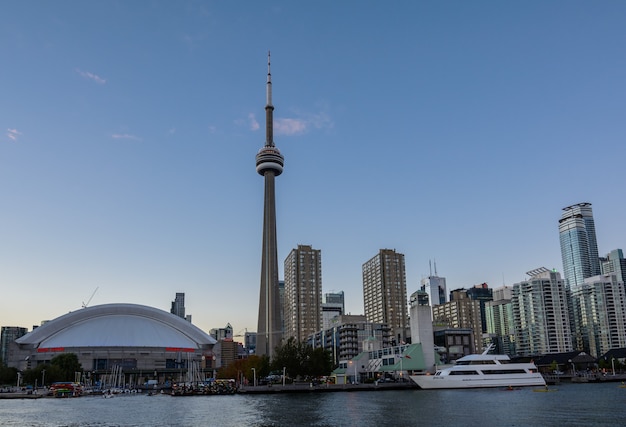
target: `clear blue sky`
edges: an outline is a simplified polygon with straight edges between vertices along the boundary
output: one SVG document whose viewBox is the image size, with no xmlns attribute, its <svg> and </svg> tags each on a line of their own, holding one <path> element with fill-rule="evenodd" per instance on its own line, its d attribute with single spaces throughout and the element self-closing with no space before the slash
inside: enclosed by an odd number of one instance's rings
<svg viewBox="0 0 626 427">
<path fill-rule="evenodd" d="M 90 305 L 119 302 L 144 304 L 168 310 L 176 292 L 185 292 L 187 311 L 204 331 L 231 323 L 235 331 L 256 330 L 261 255 L 263 180 L 255 171 L 255 155 L 264 143 L 266 56 L 271 49 L 276 144 L 285 156 L 285 171 L 276 181 L 280 271 L 289 251 L 301 243 L 322 250 L 323 292 L 345 290 L 347 312 L 363 313 L 361 266 L 382 248 L 393 248 L 406 255 L 408 294 L 417 290 L 433 259 L 451 289 L 487 282 L 492 288 L 525 280 L 525 272 L 541 266 L 562 270 L 557 225 L 563 206 L 585 201 L 593 204 L 600 254 L 626 246 L 624 180 L 626 144 L 626 1 L 433 2 L 155 1 L 6 1 L 0 3 L 0 88 L 0 325 L 28 327 L 80 308 L 98 286 Z"/>
</svg>

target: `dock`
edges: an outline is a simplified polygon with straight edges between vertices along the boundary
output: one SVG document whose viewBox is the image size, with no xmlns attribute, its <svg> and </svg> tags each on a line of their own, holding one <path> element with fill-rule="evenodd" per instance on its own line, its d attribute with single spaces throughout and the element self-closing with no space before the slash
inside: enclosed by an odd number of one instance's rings
<svg viewBox="0 0 626 427">
<path fill-rule="evenodd" d="M 44 395 L 42 394 L 25 393 L 19 392 L 9 392 L 3 393 L 5 392 L 1 393 L 0 394 L 0 399 L 36 399 L 44 397 Z"/>
</svg>

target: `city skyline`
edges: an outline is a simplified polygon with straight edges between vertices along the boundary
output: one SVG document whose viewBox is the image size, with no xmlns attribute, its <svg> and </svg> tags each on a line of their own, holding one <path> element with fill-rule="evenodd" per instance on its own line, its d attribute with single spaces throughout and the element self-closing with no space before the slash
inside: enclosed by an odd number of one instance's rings
<svg viewBox="0 0 626 427">
<path fill-rule="evenodd" d="M 525 271 L 542 266 L 563 272 L 557 225 L 561 208 L 582 202 L 593 203 L 599 255 L 624 247 L 623 199 L 615 196 L 626 148 L 623 100 L 626 96 L 623 32 L 626 3 L 565 1 L 506 4 L 487 2 L 432 4 L 416 2 L 343 4 L 329 3 L 218 4 L 151 2 L 149 6 L 124 2 L 10 2 L 0 6 L 6 20 L 0 31 L 0 52 L 9 64 L 0 74 L 4 89 L 0 112 L 0 193 L 2 197 L 0 229 L 0 325 L 28 327 L 77 309 L 98 289 L 90 304 L 138 303 L 169 311 L 174 292 L 186 292 L 186 308 L 203 331 L 229 323 L 235 331 L 257 329 L 262 187 L 250 164 L 263 134 L 262 65 L 270 48 L 281 80 L 274 94 L 281 104 L 274 119 L 276 142 L 290 164 L 276 184 L 279 261 L 297 244 L 310 244 L 324 252 L 323 292 L 344 291 L 346 313 L 363 314 L 361 265 L 381 248 L 394 248 L 406 256 L 407 294 L 412 294 L 429 274 L 429 259 L 435 261 L 450 290 L 486 282 L 492 289 L 526 280 Z"/>
</svg>

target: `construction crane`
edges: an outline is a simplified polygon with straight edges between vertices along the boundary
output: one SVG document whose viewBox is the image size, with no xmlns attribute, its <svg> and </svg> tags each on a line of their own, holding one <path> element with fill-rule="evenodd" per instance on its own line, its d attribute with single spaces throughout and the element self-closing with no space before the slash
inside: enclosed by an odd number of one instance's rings
<svg viewBox="0 0 626 427">
<path fill-rule="evenodd" d="M 86 303 L 83 300 L 82 304 L 82 308 L 86 308 L 88 306 L 95 294 L 99 288 L 100 287 L 96 287 L 95 289 Z"/>
<path fill-rule="evenodd" d="M 238 333 L 233 335 L 233 337 L 240 337 L 245 336 L 245 333 L 248 333 L 247 328 L 243 328 L 245 329 L 239 331 Z"/>
</svg>

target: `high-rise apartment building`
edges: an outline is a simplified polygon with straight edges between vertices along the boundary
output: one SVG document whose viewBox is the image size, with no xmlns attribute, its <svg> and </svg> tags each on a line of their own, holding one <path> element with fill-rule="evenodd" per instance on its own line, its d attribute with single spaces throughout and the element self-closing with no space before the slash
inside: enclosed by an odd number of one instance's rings
<svg viewBox="0 0 626 427">
<path fill-rule="evenodd" d="M 482 351 L 482 331 L 480 311 L 480 301 L 469 298 L 466 289 L 458 289 L 450 293 L 451 299 L 448 303 L 441 304 L 433 307 L 433 321 L 438 325 L 445 325 L 450 328 L 469 329 L 472 331 L 471 353 Z"/>
<path fill-rule="evenodd" d="M 512 305 L 517 354 L 524 356 L 533 356 L 542 354 L 568 352 L 573 350 L 566 286 L 559 273 L 542 267 L 525 273 L 531 277 L 527 280 L 513 285 Z"/>
<path fill-rule="evenodd" d="M 499 288 L 493 289 L 493 301 L 489 301 L 485 303 L 485 316 L 487 324 L 487 333 L 491 338 L 496 347 L 494 352 L 503 354 L 512 355 L 516 354 L 514 329 L 512 305 L 511 301 L 512 295 L 512 287 L 508 286 L 504 286 Z"/>
<path fill-rule="evenodd" d="M 265 144 L 256 155 L 256 171 L 264 177 L 264 207 L 260 291 L 259 301 L 256 354 L 272 357 L 282 338 L 282 327 L 280 315 L 280 306 L 278 266 L 275 199 L 275 178 L 283 172 L 284 158 L 274 143 L 273 136 L 273 122 L 272 87 L 270 67 L 270 57 L 268 52 L 268 69 L 266 87 L 266 137 Z"/>
<path fill-rule="evenodd" d="M 580 203 L 563 208 L 563 213 L 559 222 L 560 243 L 565 282 L 567 286 L 581 285 L 586 278 L 600 274 L 600 266 L 593 214 L 591 203 Z"/>
<path fill-rule="evenodd" d="M 447 297 L 446 280 L 444 277 L 440 277 L 436 275 L 431 275 L 421 280 L 421 290 L 425 291 L 428 295 L 431 306 L 435 306 L 447 302 Z"/>
<path fill-rule="evenodd" d="M 9 346 L 17 339 L 27 334 L 27 328 L 17 327 L 4 326 L 0 328 L 0 366 L 6 365 L 9 358 Z"/>
<path fill-rule="evenodd" d="M 218 341 L 226 339 L 233 339 L 233 328 L 231 324 L 227 323 L 226 327 L 220 328 L 212 328 L 209 333 L 214 338 Z"/>
<path fill-rule="evenodd" d="M 404 255 L 393 250 L 387 249 L 381 249 L 378 254 L 362 265 L 364 303 L 365 315 L 369 322 L 386 324 L 392 329 L 394 340 L 391 345 L 397 345 L 405 341 L 408 327 L 408 319 L 406 281 L 405 262 Z"/>
<path fill-rule="evenodd" d="M 481 330 L 482 334 L 487 332 L 487 325 L 485 311 L 485 307 L 486 303 L 493 300 L 493 290 L 488 287 L 487 283 L 481 283 L 483 284 L 476 285 L 472 287 L 467 290 L 467 295 L 470 299 L 478 301 L 480 306 Z"/>
<path fill-rule="evenodd" d="M 308 336 L 322 330 L 322 278 L 321 251 L 309 245 L 299 245 L 290 252 L 284 263 L 284 280 L 285 284 L 284 295 L 284 319 L 285 327 L 284 338 L 294 337 L 297 341 L 305 341 Z"/>
<path fill-rule="evenodd" d="M 336 292 L 328 293 L 324 294 L 324 301 L 322 304 L 322 328 L 326 329 L 330 328 L 332 319 L 336 316 L 345 314 L 344 291 Z"/>
<path fill-rule="evenodd" d="M 572 286 L 571 291 L 572 307 L 574 322 L 574 345 L 577 350 L 582 350 L 595 357 L 599 357 L 611 349 L 626 347 L 626 299 L 624 283 L 616 274 L 607 274 L 588 278 L 580 285 Z"/>
<path fill-rule="evenodd" d="M 281 328 L 279 329 L 282 331 L 286 330 L 285 329 L 284 316 L 284 296 L 285 284 L 284 280 L 279 280 L 278 284 L 279 298 L 280 321 Z"/>
<path fill-rule="evenodd" d="M 601 265 L 601 274 L 605 275 L 608 274 L 613 274 L 617 275 L 618 279 L 626 284 L 626 259 L 624 259 L 623 253 L 622 249 L 615 249 L 608 254 L 604 257 L 600 259 Z"/>
<path fill-rule="evenodd" d="M 185 293 L 176 293 L 174 302 L 172 300 L 170 313 L 171 313 L 186 320 L 185 309 Z"/>
<path fill-rule="evenodd" d="M 501 286 L 501 287 L 493 289 L 493 301 L 508 300 L 506 299 L 510 300 L 512 296 L 512 287 L 507 285 L 506 285 Z"/>
</svg>

